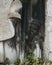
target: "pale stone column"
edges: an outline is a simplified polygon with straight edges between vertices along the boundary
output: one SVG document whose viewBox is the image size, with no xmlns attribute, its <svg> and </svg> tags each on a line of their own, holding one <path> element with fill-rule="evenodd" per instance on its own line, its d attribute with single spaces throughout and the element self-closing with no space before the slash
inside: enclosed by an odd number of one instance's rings
<svg viewBox="0 0 52 65">
<path fill-rule="evenodd" d="M 48 60 L 52 60 L 52 0 L 47 0 L 46 3 L 45 8 L 46 6 L 45 11 L 46 9 L 46 13 L 45 18 L 46 16 L 45 25 L 45 37 L 44 50 L 44 56 L 45 60 L 50 59 Z"/>
</svg>

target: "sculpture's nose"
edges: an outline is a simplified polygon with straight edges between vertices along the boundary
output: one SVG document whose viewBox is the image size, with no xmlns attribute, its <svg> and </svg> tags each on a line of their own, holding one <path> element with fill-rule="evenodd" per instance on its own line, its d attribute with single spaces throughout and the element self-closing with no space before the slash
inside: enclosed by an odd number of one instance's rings
<svg viewBox="0 0 52 65">
<path fill-rule="evenodd" d="M 21 15 L 20 15 L 19 11 L 22 7 L 22 5 L 20 1 L 21 0 L 16 0 L 12 2 L 10 8 L 10 10 L 8 16 L 10 19 L 12 17 L 21 19 Z"/>
<path fill-rule="evenodd" d="M 8 14 L 8 18 L 10 19 L 11 18 L 17 18 L 21 19 L 21 15 L 17 12 L 18 13 L 14 12 L 12 12 Z"/>
</svg>

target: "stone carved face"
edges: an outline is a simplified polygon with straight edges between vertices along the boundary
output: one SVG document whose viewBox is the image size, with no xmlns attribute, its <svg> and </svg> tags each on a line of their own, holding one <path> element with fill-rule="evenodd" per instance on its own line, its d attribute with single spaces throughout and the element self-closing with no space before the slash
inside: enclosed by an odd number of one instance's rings
<svg viewBox="0 0 52 65">
<path fill-rule="evenodd" d="M 15 35 L 15 31 L 13 25 L 11 21 L 8 17 L 8 15 L 10 11 L 10 7 L 13 0 L 0 0 L 0 41 L 3 41 L 11 38 Z M 16 7 L 15 5 L 16 4 L 12 5 L 11 9 L 12 7 L 11 12 L 12 13 L 17 14 L 15 13 L 14 12 Z M 16 16 L 18 16 L 18 15 L 19 14 L 15 15 Z M 15 8 L 13 8 L 14 6 Z M 19 17 L 20 17 L 21 16 L 19 16 Z"/>
</svg>

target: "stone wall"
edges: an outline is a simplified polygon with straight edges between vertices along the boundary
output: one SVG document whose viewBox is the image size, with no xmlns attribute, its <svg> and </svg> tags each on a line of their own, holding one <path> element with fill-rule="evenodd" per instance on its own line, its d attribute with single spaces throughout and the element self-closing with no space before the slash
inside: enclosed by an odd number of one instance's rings
<svg viewBox="0 0 52 65">
<path fill-rule="evenodd" d="M 10 22 L 12 23 L 11 21 L 8 21 L 7 17 L 8 17 L 8 14 L 10 9 L 10 6 L 12 2 L 12 0 L 2 0 L 0 1 L 0 5 L 2 5 L 3 4 L 3 6 L 0 6 L 0 24 L 2 24 L 0 28 L 0 32 L 2 33 L 0 34 L 0 41 L 2 41 L 2 42 L 0 42 L 0 62 L 3 62 L 4 61 L 4 58 L 8 57 L 10 60 L 12 64 L 14 60 L 16 59 L 17 56 L 19 56 L 19 44 L 17 44 L 17 47 L 16 47 L 17 49 L 13 49 L 11 47 L 10 48 L 8 44 L 10 44 L 10 40 L 7 41 L 5 41 L 5 43 L 3 42 L 3 40 L 6 40 L 6 38 L 9 39 L 14 36 L 15 32 L 14 32 L 14 28 L 12 24 L 11 25 L 9 25 L 10 24 Z M 52 0 L 48 0 L 45 3 L 47 4 L 44 6 L 47 7 L 45 9 L 46 10 L 45 18 L 47 18 L 45 19 L 45 42 L 44 42 L 44 48 L 45 48 L 44 51 L 45 52 L 45 58 L 52 60 Z M 41 53 L 41 52 L 39 52 L 39 50 L 38 51 L 35 50 L 34 52 L 36 54 L 35 52 L 38 52 Z M 20 58 L 22 58 L 23 56 L 20 55 Z M 39 57 L 37 53 L 37 57 Z M 6 30 L 8 31 L 6 32 Z M 12 33 L 11 31 L 13 31 Z M 4 28 L 3 25 L 4 25 Z M 6 5 L 4 6 L 4 5 Z M 8 33 L 6 34 L 6 33 Z M 1 35 L 3 35 L 1 36 Z M 7 36 L 5 37 L 5 36 Z M 16 52 L 16 51 L 18 51 Z M 6 23 L 7 23 L 7 24 Z M 9 24 L 8 23 L 9 23 Z M 5 24 L 5 25 L 4 24 Z M 5 33 L 4 33 L 5 32 Z M 9 37 L 9 38 L 8 38 Z"/>
</svg>

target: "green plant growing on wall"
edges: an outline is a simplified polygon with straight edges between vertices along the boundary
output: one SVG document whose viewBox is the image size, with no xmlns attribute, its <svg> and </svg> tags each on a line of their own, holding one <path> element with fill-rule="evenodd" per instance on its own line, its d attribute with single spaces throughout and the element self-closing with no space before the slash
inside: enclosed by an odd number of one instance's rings
<svg viewBox="0 0 52 65">
<path fill-rule="evenodd" d="M 14 65 L 20 65 L 20 59 L 18 58 L 16 58 L 14 62 Z"/>
<path fill-rule="evenodd" d="M 24 62 L 23 60 L 22 65 L 33 65 L 35 60 L 34 59 L 34 55 L 35 54 L 31 53 L 26 57 L 28 58 L 24 59 Z"/>
<path fill-rule="evenodd" d="M 46 62 L 44 61 L 40 58 L 34 58 L 34 54 L 32 53 L 31 53 L 27 56 L 28 57 L 24 59 L 22 63 L 19 62 L 21 62 L 19 58 L 16 58 L 14 62 L 14 65 L 52 65 L 52 61 L 48 61 Z M 4 65 L 9 65 L 10 62 L 8 58 L 6 58 L 4 62 Z"/>
<path fill-rule="evenodd" d="M 21 65 L 29 65 L 29 63 L 28 59 L 24 59 Z"/>
<path fill-rule="evenodd" d="M 8 58 L 7 57 L 4 61 L 4 65 L 9 65 L 10 62 Z"/>
<path fill-rule="evenodd" d="M 43 64 L 43 60 L 40 58 L 36 58 L 35 61 L 35 65 L 42 65 Z"/>
<path fill-rule="evenodd" d="M 42 65 L 43 64 L 43 60 L 40 58 L 34 58 L 34 53 L 30 53 L 27 57 L 28 58 L 24 59 L 24 62 L 23 60 L 22 65 Z"/>
<path fill-rule="evenodd" d="M 48 61 L 44 63 L 46 64 L 44 65 L 52 65 L 52 61 Z"/>
<path fill-rule="evenodd" d="M 27 57 L 28 61 L 29 61 L 29 65 L 32 65 L 34 62 L 34 53 L 30 53 Z"/>
</svg>

